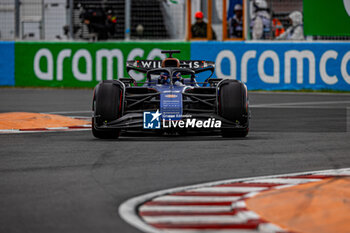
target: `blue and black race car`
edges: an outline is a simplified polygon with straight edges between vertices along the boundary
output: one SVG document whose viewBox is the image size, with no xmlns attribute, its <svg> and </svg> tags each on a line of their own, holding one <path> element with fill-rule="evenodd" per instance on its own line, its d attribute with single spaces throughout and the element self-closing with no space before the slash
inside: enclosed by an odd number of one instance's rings
<svg viewBox="0 0 350 233">
<path fill-rule="evenodd" d="M 94 89 L 93 102 L 92 132 L 95 137 L 104 139 L 113 138 L 118 138 L 122 131 L 146 130 L 163 134 L 181 134 L 194 131 L 207 131 L 220 132 L 223 137 L 246 137 L 249 130 L 249 119 L 250 115 L 249 108 L 247 88 L 242 82 L 232 79 L 211 78 L 214 72 L 215 66 L 214 62 L 204 61 L 181 61 L 173 57 L 172 53 L 179 53 L 180 51 L 169 50 L 161 52 L 169 54 L 167 58 L 161 61 L 145 60 L 127 61 L 127 71 L 130 77 L 116 80 L 105 80 L 99 83 Z M 137 83 L 129 71 L 136 71 L 146 74 L 146 82 Z M 198 73 L 209 72 L 208 78 L 202 83 L 195 81 Z"/>
</svg>

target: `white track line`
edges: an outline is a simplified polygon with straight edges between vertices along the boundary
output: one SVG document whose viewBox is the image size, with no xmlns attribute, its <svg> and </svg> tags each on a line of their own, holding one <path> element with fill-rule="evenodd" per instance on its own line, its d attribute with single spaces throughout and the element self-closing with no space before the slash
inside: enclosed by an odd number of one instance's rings
<svg viewBox="0 0 350 233">
<path fill-rule="evenodd" d="M 320 179 L 305 179 L 287 178 L 274 178 L 272 179 L 259 179 L 252 181 L 248 181 L 244 183 L 265 183 L 282 184 L 299 184 L 313 182 L 322 180 Z"/>
<path fill-rule="evenodd" d="M 73 116 L 70 115 L 66 117 L 70 117 L 76 119 L 86 119 L 90 121 L 91 120 L 91 116 Z"/>
<path fill-rule="evenodd" d="M 210 192 L 217 193 L 244 193 L 260 191 L 267 189 L 268 188 L 262 187 L 202 187 L 204 188 L 200 188 L 193 190 L 189 190 L 189 192 L 194 192 L 192 191 L 199 192 L 205 192 L 212 193 Z"/>
<path fill-rule="evenodd" d="M 2 134 L 11 133 L 19 133 L 21 132 L 17 129 L 14 129 L 10 130 L 0 130 L 0 134 L 1 134 L 4 133 Z"/>
<path fill-rule="evenodd" d="M 337 175 L 343 176 L 342 175 L 346 176 L 350 176 L 350 169 L 348 170 L 342 170 L 337 173 Z M 325 172 L 321 174 L 323 175 L 334 175 L 334 172 L 333 174 L 330 170 L 329 172 Z"/>
<path fill-rule="evenodd" d="M 208 186 L 212 186 L 225 184 L 237 182 L 245 182 L 266 179 L 274 178 L 278 178 L 284 176 L 288 176 L 307 175 L 311 174 L 326 175 L 328 174 L 333 175 L 346 175 L 350 174 L 350 168 L 346 168 L 342 169 L 335 169 L 330 170 L 316 171 L 293 173 L 276 175 L 255 177 L 236 179 L 232 179 L 206 183 L 169 189 L 158 191 L 143 195 L 132 198 L 126 201 L 119 206 L 119 213 L 122 218 L 131 225 L 137 228 L 142 231 L 147 232 L 151 232 L 155 233 L 166 232 L 165 230 L 161 230 L 156 228 L 149 225 L 141 219 L 138 215 L 136 208 L 140 205 L 144 203 L 157 197 L 169 194 L 169 193 L 182 192 L 199 188 L 203 188 Z M 178 206 L 142 206 L 139 211 L 152 211 L 156 208 L 160 211 L 166 211 L 166 209 L 169 209 L 181 211 Z M 194 207 L 190 206 L 184 206 L 180 208 L 185 208 L 192 209 L 195 213 L 194 208 L 211 208 L 214 206 L 198 206 Z M 269 232 L 276 232 L 275 228 L 272 227 L 270 230 L 263 230 Z M 215 208 L 222 208 L 225 206 L 215 206 Z M 268 226 L 275 226 L 272 224 L 265 224 Z M 171 230 L 167 230 L 167 232 L 171 232 Z M 281 228 L 276 227 L 277 230 Z M 233 232 L 239 232 L 237 231 L 230 231 Z M 195 232 L 194 230 L 189 232 Z"/>
<path fill-rule="evenodd" d="M 94 113 L 92 111 L 88 111 L 84 110 L 85 111 L 65 111 L 49 112 L 42 112 L 42 114 L 64 114 L 79 113 L 92 113 L 90 114 Z"/>
<path fill-rule="evenodd" d="M 215 232 L 222 233 L 257 233 L 257 231 L 255 230 L 240 230 L 239 232 L 236 230 L 218 229 L 212 230 L 214 229 L 198 230 L 193 229 L 195 230 L 180 229 L 182 230 L 176 229 L 165 229 L 161 232 L 166 233 L 204 233 L 217 233 Z M 269 230 L 271 231 L 263 231 L 266 232 L 279 232 L 277 231 L 273 231 Z"/>
<path fill-rule="evenodd" d="M 86 131 L 91 131 L 91 126 L 84 126 L 88 128 L 77 128 L 59 129 L 55 129 L 49 128 L 46 130 L 35 130 L 31 131 L 27 130 L 23 131 L 19 130 L 0 130 L 0 135 L 13 134 L 18 134 L 35 133 L 46 133 L 69 132 Z"/>
<path fill-rule="evenodd" d="M 152 201 L 163 202 L 231 202 L 239 200 L 242 197 L 234 196 L 230 197 L 214 196 L 162 196 L 152 200 Z"/>
<path fill-rule="evenodd" d="M 312 105 L 318 105 L 335 104 L 339 104 L 350 103 L 350 100 L 346 100 L 348 101 L 322 101 L 304 102 L 295 102 L 279 103 L 261 104 L 252 105 L 252 107 L 265 107 L 282 106 L 295 106 Z"/>
<path fill-rule="evenodd" d="M 232 203 L 232 205 L 231 206 L 233 210 L 235 209 L 246 208 L 246 204 L 245 201 L 239 201 Z"/>
<path fill-rule="evenodd" d="M 259 228 L 257 232 L 257 230 L 240 230 L 220 229 L 215 229 L 215 231 L 212 229 L 202 229 L 198 230 L 194 229 L 193 230 L 181 229 L 182 230 L 176 229 L 165 229 L 161 232 L 168 233 L 214 233 L 218 232 L 219 233 L 255 233 L 259 232 L 272 233 L 276 232 L 277 233 L 284 232 L 284 230 L 277 226 L 270 223 L 261 223 L 263 224 L 259 224 Z"/>
<path fill-rule="evenodd" d="M 181 206 L 182 205 L 170 206 L 144 205 L 142 206 L 138 209 L 142 212 L 175 212 L 173 213 L 180 212 L 189 212 L 187 213 L 196 212 L 207 212 L 211 213 L 222 212 L 230 212 L 232 207 L 228 206 L 217 206 L 213 205 L 207 206 L 193 206 L 189 205 Z"/>
<path fill-rule="evenodd" d="M 271 233 L 275 232 L 277 233 L 286 232 L 283 229 L 278 226 L 271 223 L 261 223 L 263 224 L 259 224 L 259 227 L 258 232 L 267 233 Z"/>
<path fill-rule="evenodd" d="M 251 90 L 253 91 L 248 91 L 248 94 L 254 94 L 271 95 L 312 95 L 329 96 L 350 96 L 350 93 L 336 93 L 318 92 L 307 92 L 289 91 L 291 92 L 285 91 L 287 92 L 279 91 L 257 91 Z"/>
<path fill-rule="evenodd" d="M 226 224 L 234 224 L 245 223 L 249 220 L 254 220 L 259 218 L 259 216 L 253 212 L 251 211 L 241 211 L 241 212 L 235 215 L 222 216 L 212 215 L 207 216 L 193 215 L 192 214 L 190 218 L 187 216 L 146 216 L 142 217 L 148 222 L 154 224 L 166 224 L 164 223 L 171 224 Z"/>
<path fill-rule="evenodd" d="M 346 109 L 350 107 L 338 106 L 339 107 L 335 106 L 289 106 L 277 105 L 273 106 L 263 105 L 251 105 L 248 107 L 253 109 L 257 108 L 261 108 L 278 109 L 340 109 Z"/>
</svg>

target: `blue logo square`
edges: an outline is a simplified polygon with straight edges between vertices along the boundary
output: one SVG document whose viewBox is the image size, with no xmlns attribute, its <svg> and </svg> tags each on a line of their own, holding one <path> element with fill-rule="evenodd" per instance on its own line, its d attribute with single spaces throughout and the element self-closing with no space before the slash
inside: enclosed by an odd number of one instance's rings
<svg viewBox="0 0 350 233">
<path fill-rule="evenodd" d="M 161 112 L 160 114 L 158 109 L 156 112 L 144 112 L 143 115 L 143 128 L 146 129 L 159 129 L 161 128 L 161 124 L 160 120 Z"/>
</svg>

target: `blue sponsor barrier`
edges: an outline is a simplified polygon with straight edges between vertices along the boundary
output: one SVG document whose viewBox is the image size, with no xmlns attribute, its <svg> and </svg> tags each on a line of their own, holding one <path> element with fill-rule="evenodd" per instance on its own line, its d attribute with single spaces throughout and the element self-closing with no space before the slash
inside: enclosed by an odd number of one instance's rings
<svg viewBox="0 0 350 233">
<path fill-rule="evenodd" d="M 350 43 L 346 42 L 259 42 L 191 42 L 191 59 L 197 60 L 202 59 L 214 61 L 216 64 L 216 69 L 214 77 L 233 78 L 240 80 L 247 84 L 248 89 L 253 90 L 294 90 L 305 89 L 320 90 L 324 89 L 333 90 L 341 90 L 350 91 Z M 203 75 L 196 80 L 200 82 L 204 81 Z"/>
<path fill-rule="evenodd" d="M 0 42 L 0 86 L 13 86 L 15 85 L 14 72 L 14 42 Z"/>
</svg>

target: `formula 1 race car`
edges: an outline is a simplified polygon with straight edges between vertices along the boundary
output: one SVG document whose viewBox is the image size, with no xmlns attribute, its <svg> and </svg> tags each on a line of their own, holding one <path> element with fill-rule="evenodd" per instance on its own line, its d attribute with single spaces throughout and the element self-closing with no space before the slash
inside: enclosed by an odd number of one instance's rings
<svg viewBox="0 0 350 233">
<path fill-rule="evenodd" d="M 247 88 L 242 82 L 232 79 L 211 78 L 214 72 L 215 66 L 214 62 L 198 60 L 180 61 L 172 56 L 173 53 L 180 53 L 180 51 L 170 50 L 161 52 L 169 54 L 167 58 L 161 61 L 151 60 L 145 60 L 127 61 L 126 69 L 130 77 L 116 80 L 103 80 L 94 88 L 93 101 L 92 133 L 95 137 L 105 139 L 119 137 L 121 131 L 147 130 L 163 134 L 180 134 L 200 130 L 220 132 L 223 137 L 244 137 L 248 134 L 250 113 L 249 108 Z M 146 81 L 138 84 L 129 72 L 136 71 L 146 74 Z M 210 72 L 209 77 L 202 83 L 196 82 L 196 75 L 203 72 Z"/>
</svg>

